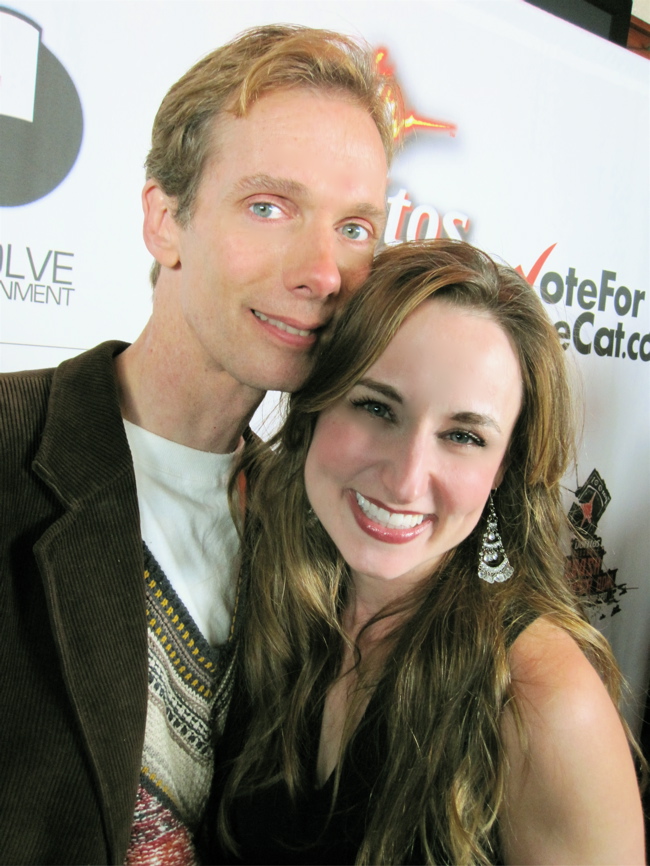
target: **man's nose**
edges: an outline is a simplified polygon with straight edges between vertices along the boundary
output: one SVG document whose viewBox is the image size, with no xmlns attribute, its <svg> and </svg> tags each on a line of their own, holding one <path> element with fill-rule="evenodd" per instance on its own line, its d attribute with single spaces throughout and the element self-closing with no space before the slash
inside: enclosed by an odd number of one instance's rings
<svg viewBox="0 0 650 866">
<path fill-rule="evenodd" d="M 337 239 L 333 230 L 330 228 L 311 233 L 308 237 L 297 237 L 285 266 L 285 285 L 289 291 L 298 291 L 305 295 L 319 300 L 340 293 L 342 282 L 340 264 L 337 257 Z"/>
</svg>

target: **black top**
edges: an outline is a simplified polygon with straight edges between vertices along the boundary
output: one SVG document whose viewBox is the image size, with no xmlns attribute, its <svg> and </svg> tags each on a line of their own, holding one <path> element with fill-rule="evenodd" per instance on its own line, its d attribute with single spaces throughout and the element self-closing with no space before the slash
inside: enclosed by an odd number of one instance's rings
<svg viewBox="0 0 650 866">
<path fill-rule="evenodd" d="M 323 701 L 312 716 L 305 748 L 305 764 L 310 767 L 309 787 L 293 802 L 285 782 L 278 782 L 270 787 L 234 801 L 230 813 L 232 833 L 240 848 L 240 857 L 223 851 L 215 840 L 215 816 L 222 785 L 228 770 L 227 759 L 239 753 L 243 741 L 249 709 L 242 697 L 243 689 L 236 689 L 223 738 L 217 750 L 221 758 L 215 776 L 216 782 L 211 805 L 206 812 L 211 826 L 205 831 L 210 840 L 205 862 L 220 864 L 325 864 L 354 864 L 365 833 L 368 802 L 382 765 L 386 738 L 385 723 L 377 712 L 381 699 L 379 691 L 375 692 L 347 750 L 341 773 L 337 798 L 332 809 L 334 772 L 322 787 L 317 787 L 316 767 L 322 721 Z M 415 853 L 411 863 L 423 863 L 421 856 Z"/>
<path fill-rule="evenodd" d="M 316 771 L 323 712 L 324 698 L 315 705 L 302 758 L 302 765 L 309 768 L 309 785 L 293 801 L 283 780 L 233 802 L 229 815 L 232 834 L 239 847 L 239 857 L 222 850 L 217 839 L 216 816 L 221 793 L 229 770 L 229 760 L 237 756 L 242 748 L 251 711 L 242 676 L 240 671 L 236 678 L 233 698 L 223 738 L 217 749 L 217 761 L 211 805 L 207 808 L 203 841 L 208 845 L 204 852 L 205 862 L 217 864 L 301 864 L 305 866 L 309 864 L 354 864 L 365 833 L 368 807 L 384 761 L 387 739 L 386 723 L 381 708 L 387 699 L 379 683 L 345 753 L 336 800 L 332 809 L 334 774 L 319 789 Z M 537 617 L 534 611 L 518 618 L 516 627 L 509 630 L 508 645 Z M 422 864 L 425 858 L 417 842 L 407 863 Z M 434 852 L 435 862 L 444 862 L 445 856 Z"/>
</svg>

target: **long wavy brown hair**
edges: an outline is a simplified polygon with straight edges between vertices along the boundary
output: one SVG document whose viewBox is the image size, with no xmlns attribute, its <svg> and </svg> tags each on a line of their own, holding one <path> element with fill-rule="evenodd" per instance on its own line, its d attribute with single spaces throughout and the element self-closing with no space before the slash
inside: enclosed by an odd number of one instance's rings
<svg viewBox="0 0 650 866">
<path fill-rule="evenodd" d="M 340 624 L 350 582 L 349 569 L 318 521 L 310 516 L 304 481 L 305 460 L 319 413 L 344 397 L 384 351 L 403 322 L 419 305 L 434 298 L 490 316 L 509 336 L 519 361 L 523 385 L 522 408 L 511 438 L 505 472 L 496 501 L 500 531 L 514 574 L 508 582 L 490 585 L 477 578 L 477 565 L 485 520 L 411 593 L 377 615 L 383 618 L 399 609 L 398 625 L 385 637 L 388 647 L 380 672 L 367 666 L 357 644 L 359 702 L 371 690 L 380 689 L 381 700 L 373 702 L 389 731 L 385 757 L 376 782 L 357 863 L 403 864 L 417 851 L 430 863 L 489 864 L 499 856 L 498 824 L 507 766 L 500 727 L 505 706 L 510 705 L 519 719 L 511 685 L 509 649 L 520 630 L 538 616 L 547 616 L 572 635 L 597 669 L 617 703 L 621 678 L 606 641 L 590 626 L 564 577 L 564 555 L 559 541 L 565 524 L 560 482 L 574 456 L 574 416 L 563 351 L 556 332 L 534 290 L 516 273 L 466 243 L 439 240 L 401 244 L 379 253 L 367 283 L 350 302 L 304 387 L 291 397 L 285 424 L 269 445 L 260 444 L 244 453 L 241 464 L 249 479 L 244 555 L 250 579 L 242 647 L 246 682 L 253 709 L 245 744 L 231 771 L 220 810 L 220 831 L 227 844 L 235 846 L 228 827 L 228 807 L 234 797 L 284 780 L 296 796 L 307 785 L 308 770 L 301 761 L 307 729 L 338 672 L 346 637 Z M 355 737 L 353 720 L 344 731 L 340 759 Z"/>
</svg>

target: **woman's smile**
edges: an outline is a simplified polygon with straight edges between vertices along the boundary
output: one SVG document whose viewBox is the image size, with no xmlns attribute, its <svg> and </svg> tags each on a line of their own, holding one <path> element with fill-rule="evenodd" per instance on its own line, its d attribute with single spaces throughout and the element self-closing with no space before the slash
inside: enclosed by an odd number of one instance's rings
<svg viewBox="0 0 650 866">
<path fill-rule="evenodd" d="M 389 543 L 404 543 L 408 542 L 430 528 L 433 518 L 421 513 L 396 511 L 390 510 L 377 502 L 365 497 L 357 491 L 349 490 L 348 497 L 353 514 L 360 528 L 373 538 Z"/>
</svg>

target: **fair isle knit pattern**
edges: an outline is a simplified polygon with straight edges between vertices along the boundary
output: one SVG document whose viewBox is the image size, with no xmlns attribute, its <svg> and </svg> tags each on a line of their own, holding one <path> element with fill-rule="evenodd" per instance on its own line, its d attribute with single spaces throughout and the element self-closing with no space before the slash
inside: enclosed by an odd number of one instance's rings
<svg viewBox="0 0 650 866">
<path fill-rule="evenodd" d="M 227 644 L 212 648 L 200 632 L 145 544 L 145 578 L 147 604 L 149 675 L 148 705 L 142 767 L 131 838 L 126 863 L 130 866 L 194 866 L 197 862 L 192 838 L 201 818 L 209 795 L 213 772 L 215 735 L 222 732 L 232 692 L 234 664 L 234 639 L 236 608 Z"/>
</svg>

